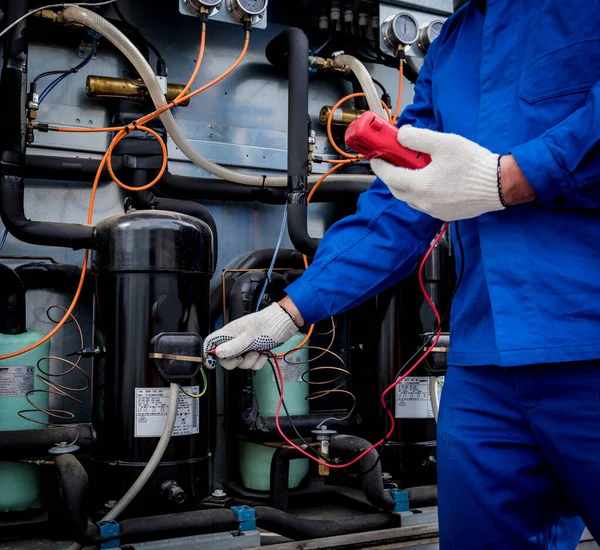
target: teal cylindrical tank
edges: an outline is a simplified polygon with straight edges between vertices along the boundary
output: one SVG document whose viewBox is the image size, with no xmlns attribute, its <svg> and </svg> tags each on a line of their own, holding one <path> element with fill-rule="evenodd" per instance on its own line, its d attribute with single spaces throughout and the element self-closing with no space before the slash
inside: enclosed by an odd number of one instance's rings
<svg viewBox="0 0 600 550">
<path fill-rule="evenodd" d="M 0 431 L 37 429 L 45 426 L 21 418 L 17 413 L 22 410 L 29 410 L 33 408 L 24 397 L 28 392 L 35 389 L 47 389 L 47 386 L 35 377 L 39 358 L 49 355 L 50 343 L 46 342 L 30 352 L 13 358 L 0 361 Z M 17 512 L 41 507 L 41 487 L 39 466 L 7 462 L 0 462 L 0 512 Z M 39 341 L 45 335 L 39 332 L 32 331 L 16 335 L 0 334 L 0 355 L 20 350 Z M 34 393 L 30 399 L 41 408 L 48 409 L 48 393 Z M 46 423 L 48 417 L 38 412 L 28 414 L 29 417 Z"/>
<path fill-rule="evenodd" d="M 279 364 L 285 384 L 285 402 L 290 415 L 304 415 L 309 413 L 309 403 L 306 399 L 309 394 L 309 386 L 303 379 L 308 381 L 308 369 L 309 351 L 306 343 L 304 347 L 288 355 L 285 360 L 279 358 Z M 270 487 L 270 467 L 275 448 L 242 440 L 239 446 L 240 468 L 243 483 L 246 488 L 259 491 L 268 491 Z M 279 395 L 272 370 L 267 363 L 264 368 L 256 373 L 253 378 L 254 391 L 261 416 L 268 417 L 275 416 Z M 297 487 L 308 472 L 309 465 L 307 458 L 290 461 L 289 484 L 290 489 Z M 288 352 L 301 344 L 305 336 L 299 332 L 282 346 L 272 352 L 279 355 Z M 282 444 L 280 439 L 272 443 Z"/>
</svg>

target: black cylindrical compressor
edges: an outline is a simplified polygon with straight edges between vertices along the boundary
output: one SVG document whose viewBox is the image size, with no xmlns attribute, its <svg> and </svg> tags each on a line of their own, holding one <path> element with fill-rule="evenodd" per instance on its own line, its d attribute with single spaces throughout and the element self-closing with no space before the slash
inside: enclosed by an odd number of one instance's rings
<svg viewBox="0 0 600 550">
<path fill-rule="evenodd" d="M 127 214 L 110 217 L 98 223 L 92 267 L 96 285 L 96 349 L 100 356 L 96 360 L 94 423 L 98 432 L 98 441 L 93 454 L 94 463 L 98 470 L 95 504 L 100 505 L 120 498 L 136 479 L 152 455 L 165 423 L 168 405 L 169 383 L 159 372 L 155 360 L 150 358 L 153 338 L 160 334 L 197 334 L 206 337 L 209 326 L 209 285 L 212 274 L 212 233 L 205 223 L 189 216 L 171 212 L 130 210 Z M 203 397 L 194 399 L 180 392 L 177 421 L 173 435 L 162 461 L 143 491 L 127 510 L 127 515 L 143 515 L 183 509 L 205 496 L 210 490 L 215 427 L 215 393 L 210 372 L 206 372 L 209 389 Z M 179 381 L 180 385 L 197 394 L 203 387 L 203 377 L 197 372 L 190 378 Z"/>
</svg>

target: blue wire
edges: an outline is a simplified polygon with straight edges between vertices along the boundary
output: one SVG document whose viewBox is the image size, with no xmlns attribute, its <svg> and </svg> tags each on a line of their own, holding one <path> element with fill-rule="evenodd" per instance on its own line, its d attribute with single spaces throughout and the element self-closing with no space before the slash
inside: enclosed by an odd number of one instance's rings
<svg viewBox="0 0 600 550">
<path fill-rule="evenodd" d="M 8 230 L 6 228 L 5 230 L 1 240 L 0 241 L 0 249 L 2 249 L 7 239 L 8 234 Z"/>
<path fill-rule="evenodd" d="M 331 41 L 333 37 L 330 37 L 328 40 L 313 52 L 314 55 L 318 55 Z"/>
<path fill-rule="evenodd" d="M 55 88 L 64 80 L 70 75 L 75 73 L 67 72 L 57 77 L 54 81 L 53 81 L 44 89 L 40 95 L 39 100 L 40 105 L 45 99 L 52 91 Z M 80 70 L 88 64 L 93 58 L 96 52 L 97 48 L 93 48 L 88 56 L 81 65 L 78 70 Z"/>
<path fill-rule="evenodd" d="M 279 251 L 281 247 L 287 224 L 287 216 L 288 214 L 287 203 L 284 208 L 284 212 L 280 232 L 277 243 L 265 282 L 258 300 L 257 307 L 256 311 L 258 312 L 268 285 L 270 282 L 271 278 Z"/>
</svg>

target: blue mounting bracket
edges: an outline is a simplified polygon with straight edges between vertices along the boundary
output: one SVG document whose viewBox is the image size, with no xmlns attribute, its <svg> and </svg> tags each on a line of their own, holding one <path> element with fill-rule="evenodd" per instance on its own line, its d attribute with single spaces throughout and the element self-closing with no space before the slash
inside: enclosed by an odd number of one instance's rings
<svg viewBox="0 0 600 550">
<path fill-rule="evenodd" d="M 407 491 L 396 489 L 388 489 L 387 491 L 390 493 L 394 500 L 395 504 L 393 512 L 397 513 L 407 511 L 409 510 L 409 496 Z"/>
<path fill-rule="evenodd" d="M 108 521 L 101 521 L 96 523 L 98 528 L 99 536 L 103 539 L 99 546 L 102 550 L 118 548 L 120 547 L 120 524 L 113 520 Z"/>
<path fill-rule="evenodd" d="M 248 506 L 243 505 L 241 506 L 233 506 L 231 509 L 235 514 L 240 522 L 239 527 L 239 532 L 244 532 L 256 530 L 256 517 L 255 510 Z"/>
</svg>

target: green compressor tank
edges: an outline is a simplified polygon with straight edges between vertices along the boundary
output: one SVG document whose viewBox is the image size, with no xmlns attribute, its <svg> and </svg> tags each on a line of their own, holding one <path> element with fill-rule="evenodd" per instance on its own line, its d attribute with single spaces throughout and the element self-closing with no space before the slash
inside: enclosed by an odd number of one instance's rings
<svg viewBox="0 0 600 550">
<path fill-rule="evenodd" d="M 285 384 L 285 401 L 290 415 L 304 415 L 309 413 L 309 403 L 306 399 L 309 394 L 309 386 L 303 379 L 308 381 L 309 359 L 308 342 L 304 347 L 288 355 L 285 361 L 279 358 L 279 364 Z M 270 472 L 271 460 L 276 448 L 243 440 L 239 441 L 240 470 L 243 484 L 248 489 L 267 492 L 270 488 Z M 253 378 L 254 391 L 261 416 L 266 417 L 271 417 L 275 416 L 279 395 L 272 370 L 267 363 L 264 368 L 256 373 Z M 289 482 L 289 488 L 296 488 L 308 472 L 309 465 L 307 458 L 290 461 Z M 301 344 L 305 336 L 299 332 L 282 346 L 272 351 L 276 354 L 282 354 L 294 349 Z M 282 444 L 282 440 L 278 440 L 272 444 Z"/>
<path fill-rule="evenodd" d="M 0 438 L 4 431 L 44 428 L 44 424 L 29 421 L 19 416 L 19 412 L 34 409 L 26 399 L 28 393 L 32 402 L 42 409 L 48 409 L 48 393 L 33 391 L 47 389 L 46 385 L 36 378 L 37 364 L 42 357 L 49 355 L 50 345 L 49 341 L 24 354 L 8 359 L 0 360 Z M 8 266 L 0 264 L 0 357 L 20 350 L 38 342 L 45 335 L 34 331 L 26 332 L 26 320 L 25 289 L 18 275 Z M 39 468 L 34 465 L 11 462 L 0 462 L 0 513 L 11 512 L 18 512 L 41 507 L 41 488 Z M 47 422 L 47 415 L 36 411 L 23 415 L 41 422 Z"/>
</svg>

